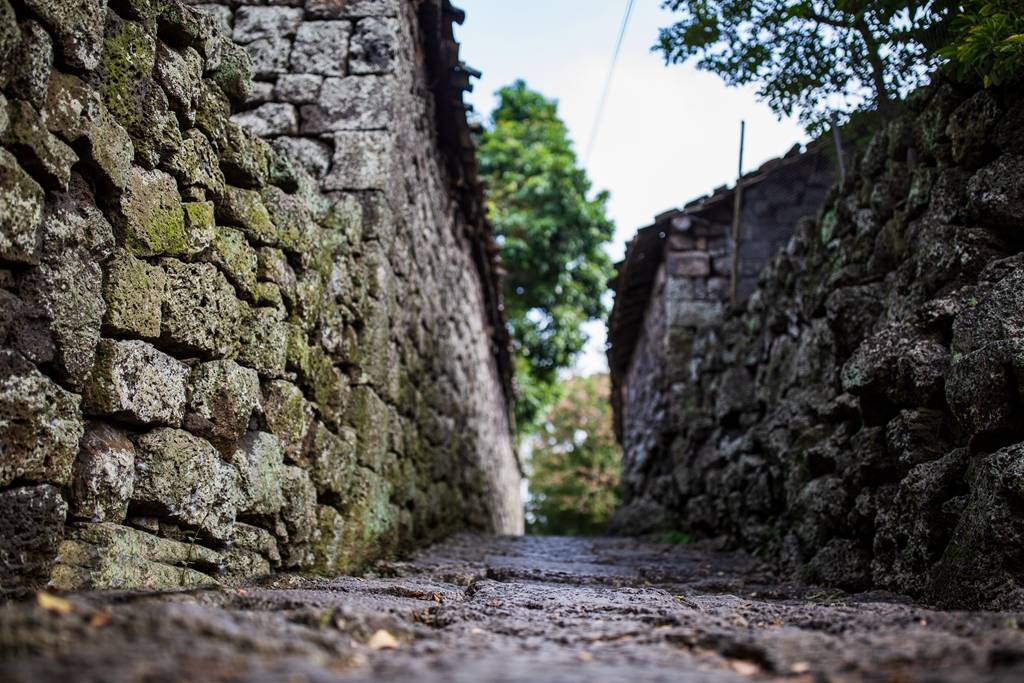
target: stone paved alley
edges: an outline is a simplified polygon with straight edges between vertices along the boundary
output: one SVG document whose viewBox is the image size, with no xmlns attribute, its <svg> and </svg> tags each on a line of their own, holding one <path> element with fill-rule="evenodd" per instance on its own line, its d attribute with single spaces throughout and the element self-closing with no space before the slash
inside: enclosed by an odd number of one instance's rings
<svg viewBox="0 0 1024 683">
<path fill-rule="evenodd" d="M 779 582 L 754 559 L 687 546 L 647 543 L 635 540 L 546 537 L 486 537 L 462 535 L 426 550 L 407 561 L 381 564 L 367 577 L 307 578 L 285 575 L 243 587 L 159 593 L 119 592 L 87 593 L 48 601 L 33 594 L 0 610 L 0 680 L 15 682 L 45 680 L 106 681 L 549 681 L 740 681 L 744 680 L 831 681 L 1017 681 L 1024 677 L 1024 636 L 1018 626 L 1022 614 L 934 612 L 893 594 L 875 593 L 855 595 Z"/>
</svg>

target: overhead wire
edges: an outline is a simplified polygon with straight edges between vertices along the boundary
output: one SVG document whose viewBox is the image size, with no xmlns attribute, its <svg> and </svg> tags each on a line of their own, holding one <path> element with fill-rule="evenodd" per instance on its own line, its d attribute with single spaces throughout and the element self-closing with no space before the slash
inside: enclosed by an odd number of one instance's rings
<svg viewBox="0 0 1024 683">
<path fill-rule="evenodd" d="M 590 136 L 584 157 L 584 166 L 586 166 L 591 156 L 597 137 L 603 116 L 615 70 L 619 57 L 629 22 L 636 0 L 627 0 L 627 4 L 614 49 L 612 58 L 595 114 Z"/>
</svg>

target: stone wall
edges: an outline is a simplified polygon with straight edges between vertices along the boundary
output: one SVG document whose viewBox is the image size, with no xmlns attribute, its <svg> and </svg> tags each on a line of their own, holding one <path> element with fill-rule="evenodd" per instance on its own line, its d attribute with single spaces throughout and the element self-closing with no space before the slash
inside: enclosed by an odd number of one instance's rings
<svg viewBox="0 0 1024 683">
<path fill-rule="evenodd" d="M 241 7 L 202 12 L 171 0 L 0 0 L 0 453 L 0 587 L 49 583 L 63 588 L 197 585 L 286 569 L 340 571 L 460 528 L 521 532 L 517 466 L 510 439 L 507 351 L 490 255 L 495 251 L 482 216 L 461 92 L 466 83 L 450 28 L 458 13 L 442 0 L 289 3 L 292 7 Z M 284 66 L 277 48 L 288 41 Z"/>
<path fill-rule="evenodd" d="M 736 187 L 721 187 L 710 195 L 688 203 L 683 209 L 663 212 L 629 244 L 625 260 L 618 267 L 616 302 L 609 322 L 611 343 L 609 361 L 615 386 L 616 428 L 624 448 L 622 483 L 629 497 L 646 486 L 646 468 L 662 449 L 665 435 L 675 431 L 668 410 L 671 390 L 691 372 L 688 355 L 695 338 L 709 328 L 718 325 L 730 304 L 733 254 L 738 250 L 732 234 Z M 755 286 L 757 276 L 773 252 L 790 237 L 798 218 L 816 213 L 833 180 L 833 162 L 827 146 L 817 142 L 804 151 L 797 145 L 781 158 L 771 160 L 741 178 L 743 189 L 737 263 L 737 299 L 743 302 Z"/>
<path fill-rule="evenodd" d="M 801 220 L 785 248 L 773 257 L 743 309 L 710 324 L 686 343 L 668 348 L 659 421 L 635 409 L 641 423 L 623 431 L 625 451 L 650 449 L 633 470 L 618 524 L 633 531 L 664 523 L 701 535 L 722 536 L 735 545 L 773 557 L 805 579 L 849 589 L 884 587 L 953 607 L 1024 605 L 1021 553 L 1024 545 L 1024 424 L 1020 391 L 1023 346 L 1024 149 L 1019 133 L 1024 117 L 1020 90 L 975 91 L 943 80 L 911 97 L 907 114 L 877 132 L 842 185 L 832 189 L 816 219 Z M 642 338 L 632 359 L 633 367 L 650 367 Z"/>
</svg>

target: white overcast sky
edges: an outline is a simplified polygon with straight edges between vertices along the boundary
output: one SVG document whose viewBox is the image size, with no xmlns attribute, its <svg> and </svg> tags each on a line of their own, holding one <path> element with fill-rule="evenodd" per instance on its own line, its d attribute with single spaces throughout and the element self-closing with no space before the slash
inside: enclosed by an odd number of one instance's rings
<svg viewBox="0 0 1024 683">
<path fill-rule="evenodd" d="M 754 168 L 764 160 L 784 154 L 794 143 L 807 140 L 796 120 L 778 121 L 766 106 L 756 101 L 753 89 L 728 88 L 714 75 L 697 71 L 692 64 L 665 66 L 660 55 L 650 52 L 660 28 L 672 22 L 672 13 L 661 9 L 661 0 L 636 0 L 604 114 L 586 169 L 596 188 L 610 191 L 609 211 L 617 230 L 609 251 L 616 261 L 622 257 L 626 240 L 658 214 L 735 180 L 741 119 L 747 122 L 745 169 Z M 484 73 L 467 99 L 485 119 L 496 104 L 493 92 L 519 78 L 548 97 L 556 99 L 582 162 L 627 0 L 455 0 L 467 14 L 466 22 L 456 29 L 463 60 Z M 591 342 L 575 368 L 583 374 L 605 369 L 603 322 L 588 325 Z"/>
</svg>

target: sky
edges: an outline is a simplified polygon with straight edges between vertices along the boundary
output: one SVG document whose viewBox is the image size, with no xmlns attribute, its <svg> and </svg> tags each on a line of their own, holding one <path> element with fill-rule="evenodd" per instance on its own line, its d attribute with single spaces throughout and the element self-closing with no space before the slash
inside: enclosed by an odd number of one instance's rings
<svg viewBox="0 0 1024 683">
<path fill-rule="evenodd" d="M 749 171 L 768 159 L 784 154 L 793 144 L 808 139 L 795 119 L 779 121 L 765 104 L 758 103 L 753 88 L 727 88 L 716 75 L 700 72 L 691 64 L 666 66 L 660 55 L 650 52 L 660 28 L 672 23 L 672 13 L 661 8 L 661 0 L 636 0 L 596 138 L 584 165 L 595 188 L 610 191 L 609 212 L 617 227 L 609 252 L 616 261 L 622 258 L 626 241 L 661 212 L 681 205 L 737 178 L 740 120 L 746 120 L 744 167 Z M 455 0 L 467 15 L 465 23 L 456 29 L 463 61 L 483 74 L 466 98 L 485 121 L 495 104 L 494 91 L 520 78 L 558 104 L 582 163 L 594 126 L 595 114 L 628 0 Z M 604 321 L 587 324 L 591 340 L 574 369 L 583 374 L 606 370 Z"/>
</svg>

